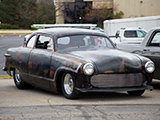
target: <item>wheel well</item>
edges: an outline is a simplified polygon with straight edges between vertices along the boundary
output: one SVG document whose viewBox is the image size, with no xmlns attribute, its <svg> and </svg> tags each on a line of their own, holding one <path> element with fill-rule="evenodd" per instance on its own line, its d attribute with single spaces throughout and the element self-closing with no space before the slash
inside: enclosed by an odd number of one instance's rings
<svg viewBox="0 0 160 120">
<path fill-rule="evenodd" d="M 61 85 L 61 80 L 63 76 L 63 74 L 66 72 L 62 71 L 60 72 L 59 72 L 57 77 L 56 80 L 57 87 L 57 91 L 61 93 L 62 92 Z"/>
<path fill-rule="evenodd" d="M 70 71 L 60 71 L 57 76 L 56 78 L 56 82 L 57 88 L 56 86 L 57 90 L 57 91 L 61 93 L 62 91 L 61 83 L 64 72 L 65 74 L 67 72 L 74 73 Z"/>
<path fill-rule="evenodd" d="M 9 70 L 9 75 L 12 76 L 13 76 L 13 71 L 14 73 L 15 68 L 11 67 Z"/>
</svg>

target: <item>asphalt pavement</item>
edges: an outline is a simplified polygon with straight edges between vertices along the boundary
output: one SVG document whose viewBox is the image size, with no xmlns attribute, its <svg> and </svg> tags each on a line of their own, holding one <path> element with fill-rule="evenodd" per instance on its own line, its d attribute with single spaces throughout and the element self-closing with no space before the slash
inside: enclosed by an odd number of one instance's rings
<svg viewBox="0 0 160 120">
<path fill-rule="evenodd" d="M 0 39 L 0 75 L 6 75 L 6 72 L 2 71 L 3 66 L 4 68 L 5 63 L 5 59 L 4 55 L 8 48 L 22 46 L 23 44 L 24 36 L 18 35 L 20 36 L 16 35 L 17 36 L 12 35 L 6 36 L 7 35 L 2 36 L 1 34 Z"/>
<path fill-rule="evenodd" d="M 3 66 L 4 68 L 5 63 L 5 59 L 4 55 L 8 48 L 14 47 L 18 47 L 23 45 L 24 35 L 25 34 L 30 34 L 34 32 L 33 30 L 0 30 L 0 75 L 7 75 L 7 73 L 3 71 L 2 70 Z"/>
<path fill-rule="evenodd" d="M 36 88 L 21 90 L 17 89 L 14 83 L 13 79 L 0 79 L 0 120 L 160 120 L 160 81 L 157 80 L 153 82 L 153 86 L 155 89 L 151 91 L 146 90 L 142 96 L 131 96 L 126 93 L 128 92 L 122 92 L 94 93 L 90 93 L 80 94 L 80 98 L 72 100 L 66 99 L 62 94 L 58 94 L 40 89 Z"/>
</svg>

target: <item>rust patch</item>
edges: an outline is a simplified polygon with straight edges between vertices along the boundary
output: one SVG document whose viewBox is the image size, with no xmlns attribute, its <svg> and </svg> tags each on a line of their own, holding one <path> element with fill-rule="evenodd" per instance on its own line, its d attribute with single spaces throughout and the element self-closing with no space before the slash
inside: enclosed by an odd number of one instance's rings
<svg viewBox="0 0 160 120">
<path fill-rule="evenodd" d="M 143 69 L 142 68 L 141 63 L 138 61 L 137 61 L 139 68 Z"/>
<path fill-rule="evenodd" d="M 58 35 L 61 37 L 64 35 L 60 34 Z"/>
<path fill-rule="evenodd" d="M 113 73 L 113 71 L 105 71 L 105 73 Z"/>
<path fill-rule="evenodd" d="M 124 61 L 123 59 L 119 68 L 119 72 L 124 72 L 125 68 Z"/>
<path fill-rule="evenodd" d="M 43 72 L 47 74 L 48 72 L 48 70 L 46 68 Z"/>
</svg>

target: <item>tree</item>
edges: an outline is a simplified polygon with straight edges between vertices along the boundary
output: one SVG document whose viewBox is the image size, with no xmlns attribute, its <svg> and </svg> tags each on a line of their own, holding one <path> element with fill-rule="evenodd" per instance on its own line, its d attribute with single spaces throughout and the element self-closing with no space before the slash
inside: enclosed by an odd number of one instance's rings
<svg viewBox="0 0 160 120">
<path fill-rule="evenodd" d="M 99 27 L 102 27 L 103 23 L 103 21 L 107 19 L 120 18 L 123 16 L 123 12 L 119 11 L 121 12 L 115 14 L 113 13 L 113 9 L 107 9 L 109 8 L 105 5 L 102 5 L 104 6 L 100 6 L 102 7 L 98 9 L 91 9 L 87 7 L 85 9 L 85 14 L 83 19 L 89 22 L 97 24 Z"/>
<path fill-rule="evenodd" d="M 0 5 L 0 21 L 3 23 L 5 23 L 13 25 L 19 26 L 19 28 L 30 28 L 31 25 L 35 23 L 40 23 L 38 24 L 45 23 L 55 23 L 55 8 L 54 1 L 52 0 L 1 0 Z"/>
<path fill-rule="evenodd" d="M 54 24 L 55 22 L 55 6 L 53 0 L 39 0 L 37 3 L 37 11 L 38 11 L 37 15 L 37 19 L 38 21 L 36 22 L 41 23 L 48 23 L 52 24 L 50 23 Z"/>
<path fill-rule="evenodd" d="M 23 1 L 19 0 L 1 0 L 0 5 L 0 21 L 3 23 L 9 23 L 13 25 L 14 25 L 17 20 L 18 18 L 19 20 L 19 15 L 17 14 L 21 3 Z"/>
<path fill-rule="evenodd" d="M 21 3 L 21 6 L 17 13 L 18 15 L 19 13 L 19 18 L 17 22 L 16 20 L 16 24 L 18 24 L 20 28 L 30 28 L 31 25 L 36 22 L 37 16 L 37 6 L 36 1 L 38 0 L 23 0 L 23 3 Z"/>
</svg>

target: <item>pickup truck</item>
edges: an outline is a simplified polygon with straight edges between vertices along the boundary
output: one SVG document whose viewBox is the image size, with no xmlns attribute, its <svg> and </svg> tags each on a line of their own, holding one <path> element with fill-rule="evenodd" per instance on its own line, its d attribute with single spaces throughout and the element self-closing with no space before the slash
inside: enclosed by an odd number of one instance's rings
<svg viewBox="0 0 160 120">
<path fill-rule="evenodd" d="M 154 73 L 154 78 L 156 79 L 160 79 L 160 27 L 156 28 L 152 28 L 147 34 L 143 40 L 141 44 L 129 44 L 121 43 L 117 44 L 117 48 L 120 50 L 129 52 L 138 54 L 149 58 L 154 62 L 156 69 Z"/>
<path fill-rule="evenodd" d="M 133 43 L 137 44 L 141 43 L 143 39 L 147 33 L 145 30 L 137 27 L 132 27 L 134 28 L 121 28 L 118 30 L 117 31 L 115 35 L 116 36 L 109 36 L 111 40 L 115 43 L 123 42 L 128 43 Z"/>
</svg>

